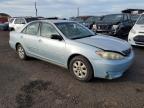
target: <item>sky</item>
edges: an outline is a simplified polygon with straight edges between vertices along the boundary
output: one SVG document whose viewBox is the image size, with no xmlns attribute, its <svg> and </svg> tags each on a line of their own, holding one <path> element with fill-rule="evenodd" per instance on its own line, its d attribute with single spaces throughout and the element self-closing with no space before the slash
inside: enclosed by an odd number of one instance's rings
<svg viewBox="0 0 144 108">
<path fill-rule="evenodd" d="M 12 16 L 35 16 L 35 12 L 34 3 L 35 1 L 37 2 L 38 16 L 51 17 L 57 16 L 58 17 L 62 17 L 69 18 L 67 17 L 77 16 L 77 8 L 79 8 L 79 15 L 93 15 L 97 16 L 102 15 L 114 13 L 120 13 L 121 11 L 122 10 L 130 8 L 135 8 L 144 9 L 144 0 L 4 0 L 0 0 L 0 13 L 6 13 Z"/>
</svg>

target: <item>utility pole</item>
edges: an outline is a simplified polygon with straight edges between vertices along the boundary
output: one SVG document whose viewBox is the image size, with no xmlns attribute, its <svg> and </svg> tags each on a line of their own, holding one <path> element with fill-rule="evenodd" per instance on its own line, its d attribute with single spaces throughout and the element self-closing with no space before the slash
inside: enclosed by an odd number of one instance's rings
<svg viewBox="0 0 144 108">
<path fill-rule="evenodd" d="M 77 8 L 77 17 L 79 17 L 79 8 Z"/>
<path fill-rule="evenodd" d="M 37 5 L 35 0 L 35 12 L 37 18 Z"/>
</svg>

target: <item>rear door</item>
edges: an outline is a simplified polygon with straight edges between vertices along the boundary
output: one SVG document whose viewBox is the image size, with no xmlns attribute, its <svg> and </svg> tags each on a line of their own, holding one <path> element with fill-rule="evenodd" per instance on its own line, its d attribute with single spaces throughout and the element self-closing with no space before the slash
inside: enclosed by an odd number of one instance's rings
<svg viewBox="0 0 144 108">
<path fill-rule="evenodd" d="M 22 31 L 22 33 L 20 37 L 22 41 L 22 43 L 23 43 L 25 48 L 27 52 L 33 55 L 39 56 L 38 55 L 38 50 L 39 52 L 38 45 L 38 36 L 40 33 L 39 29 L 40 23 L 38 22 L 34 22 L 30 24 Z"/>
</svg>

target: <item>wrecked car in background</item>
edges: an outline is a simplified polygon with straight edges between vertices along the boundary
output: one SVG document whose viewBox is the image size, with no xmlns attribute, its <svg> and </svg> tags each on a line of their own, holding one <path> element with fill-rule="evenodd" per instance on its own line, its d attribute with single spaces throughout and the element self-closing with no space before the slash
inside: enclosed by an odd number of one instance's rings
<svg viewBox="0 0 144 108">
<path fill-rule="evenodd" d="M 128 35 L 128 34 L 131 29 L 133 25 L 132 21 L 129 15 L 130 14 L 108 14 L 110 15 L 106 15 L 101 17 L 101 21 L 97 23 L 96 24 L 96 31 L 97 33 L 101 33 L 110 35 L 119 37 Z"/>
<path fill-rule="evenodd" d="M 136 23 L 131 30 L 128 37 L 128 42 L 132 45 L 140 46 L 144 46 L 144 14 L 142 14 L 139 19 L 138 19 Z"/>
<path fill-rule="evenodd" d="M 89 29 L 94 29 L 90 26 L 93 26 L 93 24 L 100 22 L 101 17 L 97 16 L 92 16 L 88 18 L 84 21 L 87 23 Z"/>
<path fill-rule="evenodd" d="M 7 18 L 3 17 L 0 17 L 0 30 L 8 30 L 9 28 L 8 22 Z"/>
</svg>

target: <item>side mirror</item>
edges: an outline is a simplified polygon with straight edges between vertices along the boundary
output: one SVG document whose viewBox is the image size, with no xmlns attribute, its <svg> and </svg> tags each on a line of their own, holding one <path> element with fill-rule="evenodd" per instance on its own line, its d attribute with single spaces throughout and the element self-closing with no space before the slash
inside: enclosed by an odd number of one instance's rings
<svg viewBox="0 0 144 108">
<path fill-rule="evenodd" d="M 54 35 L 51 35 L 51 39 L 62 41 L 63 40 L 62 36 L 56 34 L 52 34 Z"/>
</svg>

